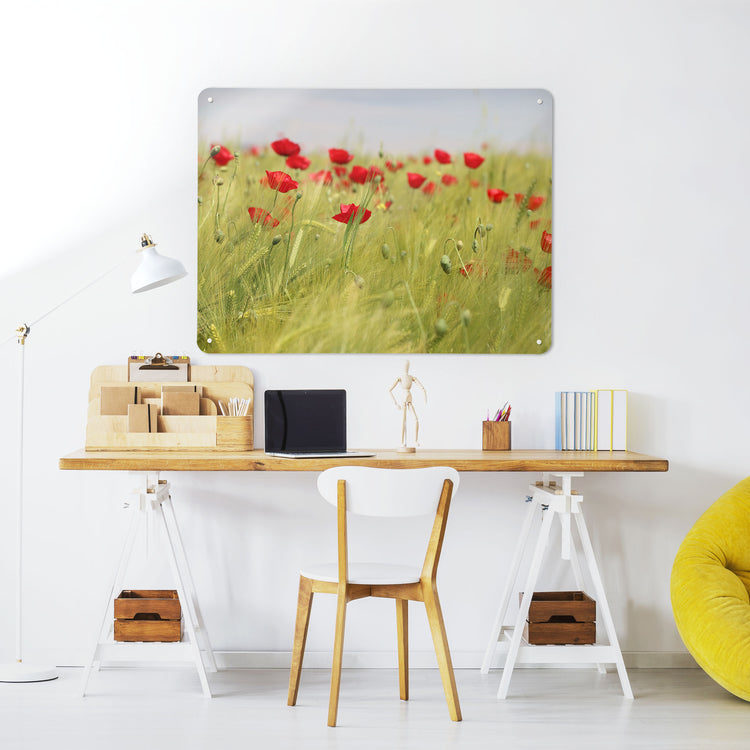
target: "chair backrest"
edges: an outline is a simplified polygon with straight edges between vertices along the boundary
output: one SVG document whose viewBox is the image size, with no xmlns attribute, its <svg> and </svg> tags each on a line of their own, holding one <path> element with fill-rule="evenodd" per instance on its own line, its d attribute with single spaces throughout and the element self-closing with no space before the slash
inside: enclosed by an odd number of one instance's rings
<svg viewBox="0 0 750 750">
<path fill-rule="evenodd" d="M 433 467 L 410 469 L 391 469 L 350 466 L 342 466 L 323 471 L 318 478 L 318 489 L 327 502 L 336 506 L 338 480 L 343 479 L 346 483 L 346 510 L 356 515 L 391 517 L 408 517 L 435 514 L 445 478 L 452 481 L 454 495 L 459 483 L 459 473 L 451 467 Z"/>
</svg>

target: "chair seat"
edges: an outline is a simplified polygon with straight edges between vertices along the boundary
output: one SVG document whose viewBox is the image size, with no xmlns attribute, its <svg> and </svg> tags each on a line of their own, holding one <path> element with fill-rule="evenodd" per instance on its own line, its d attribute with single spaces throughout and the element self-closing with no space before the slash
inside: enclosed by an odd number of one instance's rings
<svg viewBox="0 0 750 750">
<path fill-rule="evenodd" d="M 374 563 L 355 563 L 349 565 L 348 583 L 370 585 L 380 585 L 414 583 L 420 581 L 421 568 L 414 566 Z M 326 582 L 338 582 L 338 567 L 336 563 L 322 563 L 308 566 L 302 569 L 300 573 L 303 577 Z"/>
</svg>

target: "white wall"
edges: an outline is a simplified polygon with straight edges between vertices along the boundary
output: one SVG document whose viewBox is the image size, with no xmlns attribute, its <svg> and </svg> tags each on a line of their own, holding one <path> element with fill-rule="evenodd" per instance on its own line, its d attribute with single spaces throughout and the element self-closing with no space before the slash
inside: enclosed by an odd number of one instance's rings
<svg viewBox="0 0 750 750">
<path fill-rule="evenodd" d="M 695 519 L 720 493 L 747 474 L 748 260 L 745 219 L 750 141 L 746 138 L 750 62 L 745 38 L 750 6 L 739 2 L 489 2 L 343 2 L 134 1 L 114 8 L 86 0 L 18 4 L 10 13 L 0 54 L 5 77 L 2 127 L 6 176 L 1 186 L 4 232 L 0 341 L 134 250 L 144 230 L 193 272 L 188 280 L 136 298 L 126 290 L 133 261 L 36 326 L 27 347 L 26 476 L 26 655 L 78 663 L 92 641 L 126 519 L 120 505 L 134 478 L 124 473 L 59 472 L 56 460 L 83 444 L 88 376 L 97 364 L 122 362 L 131 352 L 186 351 L 196 363 L 237 363 L 253 369 L 257 387 L 349 387 L 351 445 L 394 445 L 400 428 L 386 391 L 401 367 L 401 356 L 205 355 L 195 347 L 195 207 L 196 97 L 206 86 L 371 87 L 544 87 L 555 95 L 555 221 L 553 347 L 542 356 L 413 356 L 411 367 L 430 391 L 421 426 L 424 447 L 479 447 L 481 416 L 500 399 L 513 401 L 515 447 L 552 448 L 554 390 L 620 386 L 631 390 L 631 448 L 670 459 L 669 474 L 587 476 L 583 482 L 587 511 L 623 649 L 658 656 L 682 651 L 669 604 L 669 572 L 677 546 Z M 191 474 L 171 476 L 204 612 L 216 649 L 285 652 L 291 644 L 298 563 L 324 555 L 333 535 L 331 510 L 314 494 L 313 475 Z M 440 586 L 450 640 L 458 664 L 479 663 L 522 512 L 527 475 L 464 475 L 446 540 Z M 15 565 L 16 345 L 1 348 L 5 418 L 0 424 L 5 494 L 0 505 L 0 593 L 10 603 Z M 394 644 L 391 606 L 370 601 L 353 605 L 346 645 L 354 652 L 390 651 Z M 333 608 L 318 603 L 308 642 L 314 652 L 330 648 Z M 0 658 L 13 653 L 13 606 L 0 607 Z M 429 637 L 422 615 L 414 612 L 413 648 L 429 652 Z M 145 566 L 129 585 L 153 585 Z M 548 570 L 549 584 L 564 585 L 567 579 Z M 255 436 L 262 441 L 262 413 Z"/>
</svg>

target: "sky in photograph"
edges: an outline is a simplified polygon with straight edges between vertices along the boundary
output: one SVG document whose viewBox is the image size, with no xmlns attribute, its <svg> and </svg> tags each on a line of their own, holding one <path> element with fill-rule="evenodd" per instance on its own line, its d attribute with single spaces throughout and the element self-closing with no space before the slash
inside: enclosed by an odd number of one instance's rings
<svg viewBox="0 0 750 750">
<path fill-rule="evenodd" d="M 431 153 L 436 147 L 450 152 L 479 151 L 484 143 L 496 150 L 534 151 L 552 155 L 552 96 L 544 90 L 518 89 L 453 90 L 449 89 L 319 89 L 216 89 L 201 91 L 198 103 L 199 148 L 211 143 L 227 143 L 232 149 L 268 145 L 271 141 L 286 137 L 302 146 L 302 154 L 335 147 L 346 148 L 354 152 L 376 155 L 382 146 L 385 154 L 402 155 Z"/>
</svg>

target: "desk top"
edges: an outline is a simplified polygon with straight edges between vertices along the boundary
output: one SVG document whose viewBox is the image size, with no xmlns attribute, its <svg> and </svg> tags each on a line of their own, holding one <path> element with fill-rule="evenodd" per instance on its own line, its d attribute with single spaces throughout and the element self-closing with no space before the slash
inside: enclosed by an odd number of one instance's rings
<svg viewBox="0 0 750 750">
<path fill-rule="evenodd" d="M 541 450 L 486 451 L 475 449 L 441 450 L 435 449 L 417 449 L 416 453 L 400 453 L 394 450 L 375 450 L 374 457 L 310 459 L 292 459 L 267 456 L 262 450 L 238 452 L 198 451 L 91 451 L 79 450 L 59 459 L 59 468 L 73 470 L 174 471 L 318 471 L 343 464 L 387 468 L 416 468 L 440 465 L 447 465 L 464 472 L 663 472 L 668 470 L 668 460 L 629 451 L 563 451 Z"/>
</svg>

